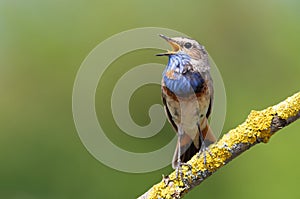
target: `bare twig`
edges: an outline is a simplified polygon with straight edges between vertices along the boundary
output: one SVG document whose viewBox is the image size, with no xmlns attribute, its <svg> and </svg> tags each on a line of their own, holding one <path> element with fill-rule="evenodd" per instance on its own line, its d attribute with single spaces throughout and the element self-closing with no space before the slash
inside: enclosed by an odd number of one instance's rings
<svg viewBox="0 0 300 199">
<path fill-rule="evenodd" d="M 175 172 L 173 172 L 168 176 L 163 178 L 161 182 L 153 186 L 151 189 L 137 199 L 176 199 L 181 198 L 194 187 L 198 185 L 227 163 L 251 147 L 262 142 L 267 143 L 272 135 L 279 130 L 300 118 L 300 92 L 297 93 L 278 104 L 261 111 L 251 111 L 246 121 L 234 129 L 231 130 L 226 134 L 216 143 L 209 147 L 210 153 L 207 153 L 206 162 L 204 166 L 202 154 L 198 159 L 197 154 L 187 163 L 191 165 L 192 169 L 183 165 L 183 177 L 179 179 L 176 178 Z"/>
</svg>

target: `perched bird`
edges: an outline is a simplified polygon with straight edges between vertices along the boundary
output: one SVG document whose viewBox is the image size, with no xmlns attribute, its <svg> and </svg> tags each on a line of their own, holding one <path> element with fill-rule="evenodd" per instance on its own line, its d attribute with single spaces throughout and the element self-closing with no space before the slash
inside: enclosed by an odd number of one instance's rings
<svg viewBox="0 0 300 199">
<path fill-rule="evenodd" d="M 158 56 L 169 56 L 169 61 L 162 75 L 162 98 L 167 118 L 179 136 L 172 163 L 173 169 L 178 169 L 181 165 L 185 163 L 193 156 L 197 153 L 204 152 L 204 160 L 206 162 L 205 147 L 214 142 L 216 139 L 211 130 L 208 124 L 208 119 L 212 110 L 213 98 L 213 83 L 210 74 L 210 67 L 208 59 L 208 54 L 204 47 L 194 40 L 189 38 L 179 37 L 170 38 L 163 35 L 159 35 L 171 45 L 172 51 L 158 54 Z"/>
</svg>

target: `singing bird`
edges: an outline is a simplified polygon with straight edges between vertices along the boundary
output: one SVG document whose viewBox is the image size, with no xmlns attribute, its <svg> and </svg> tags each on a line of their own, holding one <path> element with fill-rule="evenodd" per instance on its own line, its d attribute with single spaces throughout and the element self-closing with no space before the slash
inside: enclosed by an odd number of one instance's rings
<svg viewBox="0 0 300 199">
<path fill-rule="evenodd" d="M 169 58 L 168 64 L 163 72 L 162 83 L 162 99 L 168 121 L 169 121 L 178 135 L 178 139 L 172 163 L 173 168 L 176 169 L 186 162 L 197 153 L 204 152 L 204 160 L 206 162 L 205 147 L 214 142 L 216 139 L 211 130 L 208 123 L 208 119 L 211 113 L 213 102 L 213 96 L 214 92 L 212 79 L 210 73 L 210 66 L 208 58 L 208 54 L 204 47 L 196 41 L 192 39 L 183 37 L 175 37 L 171 38 L 164 35 L 159 35 L 171 45 L 172 51 L 158 54 L 158 56 L 168 56 Z"/>
</svg>

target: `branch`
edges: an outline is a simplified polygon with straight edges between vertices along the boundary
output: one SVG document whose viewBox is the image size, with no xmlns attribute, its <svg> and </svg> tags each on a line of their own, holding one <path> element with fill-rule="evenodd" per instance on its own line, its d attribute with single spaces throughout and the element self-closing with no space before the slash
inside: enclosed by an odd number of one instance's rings
<svg viewBox="0 0 300 199">
<path fill-rule="evenodd" d="M 137 199 L 177 199 L 181 198 L 193 188 L 201 183 L 220 168 L 251 147 L 262 142 L 267 143 L 272 135 L 279 130 L 300 118 L 300 92 L 297 93 L 278 104 L 261 111 L 251 111 L 246 121 L 234 129 L 231 130 L 226 134 L 216 143 L 209 146 L 209 153 L 207 153 L 206 164 L 204 164 L 203 154 L 198 158 L 196 154 L 188 163 L 191 167 L 186 166 L 182 166 L 183 176 L 176 179 L 176 174 L 174 170 L 169 176 L 163 177 L 162 181 L 151 188 L 151 189 Z"/>
</svg>

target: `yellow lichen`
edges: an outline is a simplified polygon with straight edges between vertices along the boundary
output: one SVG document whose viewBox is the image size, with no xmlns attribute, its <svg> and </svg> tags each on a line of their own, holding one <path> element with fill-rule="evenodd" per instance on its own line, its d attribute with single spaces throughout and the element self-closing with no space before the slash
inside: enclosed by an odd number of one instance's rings
<svg viewBox="0 0 300 199">
<path fill-rule="evenodd" d="M 172 182 L 167 184 L 166 184 L 164 180 L 154 186 L 153 187 L 149 194 L 148 198 L 151 199 L 157 199 L 161 198 L 166 199 L 170 199 L 174 198 L 173 196 L 177 194 L 175 193 L 180 193 L 185 190 L 184 189 L 183 187 L 185 186 L 182 180 L 181 179 L 176 177 L 176 172 L 174 171 L 168 176 L 168 180 L 166 181 Z M 185 173 L 187 172 L 183 170 L 182 172 Z"/>
<path fill-rule="evenodd" d="M 232 154 L 228 151 L 230 150 L 217 146 L 219 145 L 213 145 L 209 148 L 209 152 L 206 152 L 206 164 L 204 164 L 204 154 L 201 154 L 199 158 L 196 156 L 195 156 L 189 161 L 188 162 L 192 167 L 192 173 L 193 175 L 197 175 L 197 172 L 200 171 L 206 171 L 213 172 L 219 168 L 220 167 L 224 165 L 226 160 L 230 158 Z M 190 175 L 186 176 L 189 177 L 189 176 Z"/>
<path fill-rule="evenodd" d="M 222 146 L 226 146 L 230 148 L 237 144 L 242 143 L 254 144 L 257 140 L 258 139 L 260 139 L 260 141 L 267 142 L 271 136 L 270 131 L 271 123 L 273 118 L 275 114 L 275 112 L 272 107 L 270 107 L 262 111 L 251 111 L 245 122 L 240 125 L 236 128 L 231 130 L 219 141 L 218 145 Z"/>
<path fill-rule="evenodd" d="M 164 182 L 163 181 L 154 186 L 153 187 L 149 194 L 148 198 L 151 199 L 155 199 L 162 198 L 171 199 L 173 194 L 175 193 L 175 187 L 171 186 L 166 186 Z"/>
<path fill-rule="evenodd" d="M 278 116 L 283 119 L 286 119 L 294 116 L 299 113 L 300 109 L 300 92 L 288 98 L 284 101 L 273 107 L 274 111 L 276 111 Z"/>
</svg>

